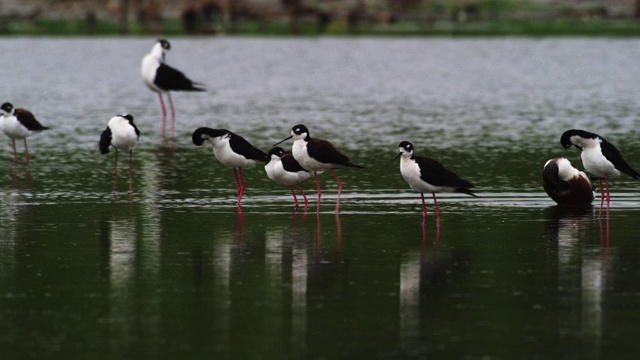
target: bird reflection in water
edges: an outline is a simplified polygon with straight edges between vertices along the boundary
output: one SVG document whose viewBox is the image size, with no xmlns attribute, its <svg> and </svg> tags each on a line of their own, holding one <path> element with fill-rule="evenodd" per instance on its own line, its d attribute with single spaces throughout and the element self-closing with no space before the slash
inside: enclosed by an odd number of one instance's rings
<svg viewBox="0 0 640 360">
<path fill-rule="evenodd" d="M 600 243 L 601 249 L 606 249 L 604 254 L 608 254 L 608 250 L 610 245 L 610 236 L 609 217 L 607 217 L 605 221 L 605 226 L 603 230 L 603 222 L 601 218 L 598 219 L 599 227 L 600 239 Z"/>
<path fill-rule="evenodd" d="M 416 247 L 404 254 L 400 266 L 399 283 L 399 327 L 401 348 L 406 351 L 413 351 L 424 347 L 424 322 L 432 318 L 433 301 L 449 292 L 449 286 L 455 283 L 458 277 L 468 274 L 471 257 L 467 251 L 454 249 L 443 254 L 439 254 L 440 232 L 440 227 L 436 227 L 435 234 L 429 234 L 425 226 L 422 226 L 422 243 L 419 251 Z M 432 237 L 433 249 L 429 258 L 429 235 Z"/>
<path fill-rule="evenodd" d="M 113 209 L 113 214 L 115 220 L 118 216 L 119 211 L 117 198 L 114 193 L 113 195 L 112 193 Z M 128 211 L 128 215 L 130 222 L 132 219 L 132 209 L 133 195 L 132 193 L 128 193 L 128 208 L 127 206 Z"/>
<path fill-rule="evenodd" d="M 607 255 L 609 250 L 608 220 L 605 224 L 607 229 L 603 229 L 602 220 L 598 221 L 600 242 L 599 247 L 593 246 L 595 234 L 595 225 L 593 221 L 593 206 L 571 207 L 554 206 L 546 209 L 547 222 L 546 229 L 549 264 L 557 266 L 557 280 L 558 297 L 565 307 L 580 309 L 580 313 L 563 311 L 559 312 L 559 332 L 565 336 L 577 336 L 584 339 L 583 344 L 585 353 L 600 353 L 603 331 L 603 296 L 607 287 L 609 260 Z"/>
<path fill-rule="evenodd" d="M 422 225 L 422 242 L 421 257 L 424 261 L 424 257 L 426 253 L 427 247 L 427 230 L 426 226 Z M 434 248 L 432 257 L 435 259 L 439 247 L 440 237 L 440 226 L 436 226 L 436 232 L 434 242 Z"/>
<path fill-rule="evenodd" d="M 235 230 L 236 238 L 236 242 L 242 243 L 244 240 L 244 227 L 245 223 L 244 220 L 244 216 L 241 205 L 239 203 L 237 209 L 236 225 Z"/>
<path fill-rule="evenodd" d="M 321 216 L 319 212 L 316 215 L 317 224 L 316 233 L 316 254 L 318 257 L 320 253 L 321 243 L 321 236 L 322 232 L 321 225 Z M 335 213 L 336 230 L 337 236 L 337 249 L 340 253 L 342 246 L 342 230 L 340 218 L 339 214 Z"/>
</svg>

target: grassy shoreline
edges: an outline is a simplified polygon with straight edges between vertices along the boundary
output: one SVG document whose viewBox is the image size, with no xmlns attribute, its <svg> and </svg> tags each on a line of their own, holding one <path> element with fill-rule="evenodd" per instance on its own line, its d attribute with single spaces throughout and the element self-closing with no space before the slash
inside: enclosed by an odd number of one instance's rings
<svg viewBox="0 0 640 360">
<path fill-rule="evenodd" d="M 423 36 L 522 36 L 541 37 L 545 36 L 630 37 L 640 37 L 640 21 L 628 18 L 618 19 L 579 19 L 550 18 L 546 19 L 513 19 L 477 20 L 459 23 L 451 21 L 436 21 L 426 25 L 405 21 L 390 25 L 364 25 L 351 32 L 345 23 L 337 22 L 332 24 L 322 32 L 318 31 L 315 24 L 309 23 L 300 24 L 299 34 L 291 34 L 287 22 L 272 22 L 244 21 L 238 22 L 233 30 L 224 32 L 225 35 L 249 36 Z M 154 33 L 146 31 L 138 25 L 132 23 L 126 33 L 122 32 L 117 23 L 100 20 L 90 27 L 84 20 L 45 20 L 23 21 L 5 21 L 0 24 L 0 37 L 27 36 L 140 36 L 161 34 L 175 36 L 208 36 L 223 33 L 191 33 L 184 31 L 179 20 L 170 19 L 163 22 L 161 31 Z"/>
</svg>

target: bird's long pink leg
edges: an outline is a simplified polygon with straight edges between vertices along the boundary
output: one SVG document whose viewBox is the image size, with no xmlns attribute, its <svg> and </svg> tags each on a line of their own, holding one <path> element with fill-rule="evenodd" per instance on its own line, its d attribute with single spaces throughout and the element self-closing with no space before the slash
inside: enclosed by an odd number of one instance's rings
<svg viewBox="0 0 640 360">
<path fill-rule="evenodd" d="M 436 213 L 437 223 L 439 227 L 440 221 L 440 211 L 436 198 L 435 192 L 432 192 L 432 194 L 434 201 L 436 209 Z"/>
<path fill-rule="evenodd" d="M 295 192 L 293 185 L 290 186 L 290 187 L 292 195 L 294 200 L 295 208 L 297 210 L 299 206 L 299 205 Z"/>
<path fill-rule="evenodd" d="M 425 226 L 426 222 L 427 214 L 426 206 L 425 202 L 424 195 L 425 194 L 421 193 L 422 207 L 423 213 L 423 217 L 422 226 Z"/>
<path fill-rule="evenodd" d="M 169 92 L 167 92 L 168 101 L 170 106 L 171 114 L 171 121 L 172 119 L 171 126 L 171 138 L 174 139 L 175 139 L 175 111 L 173 106 L 171 97 Z"/>
<path fill-rule="evenodd" d="M 303 196 L 304 202 L 304 206 L 305 210 L 307 209 L 308 205 L 308 200 L 300 183 L 301 182 L 298 182 L 298 186 L 302 196 Z"/>
<path fill-rule="evenodd" d="M 605 176 L 606 187 L 607 199 L 606 218 L 609 219 L 610 198 L 610 193 L 608 181 L 608 176 Z"/>
<path fill-rule="evenodd" d="M 13 167 L 14 173 L 16 173 L 17 165 L 17 152 L 15 142 L 14 138 L 13 140 L 12 138 L 13 156 Z"/>
<path fill-rule="evenodd" d="M 601 193 L 601 200 L 599 212 L 598 218 L 602 218 L 602 213 L 604 202 L 605 195 L 602 181 L 602 178 L 599 178 L 599 181 Z"/>
<path fill-rule="evenodd" d="M 118 150 L 116 147 L 115 151 L 114 164 L 114 175 L 113 182 L 112 191 L 115 197 L 116 188 L 117 176 L 117 170 L 118 154 Z"/>
<path fill-rule="evenodd" d="M 233 168 L 234 174 L 234 175 L 236 183 L 236 187 L 238 199 L 238 203 L 240 202 L 240 198 L 241 198 L 240 194 L 241 190 L 240 189 L 241 187 L 237 172 L 236 168 L 235 167 Z"/>
<path fill-rule="evenodd" d="M 29 172 L 29 169 L 30 161 L 28 149 L 26 137 L 23 141 L 24 143 L 25 151 L 26 163 L 25 168 L 26 172 Z"/>
<path fill-rule="evenodd" d="M 321 191 L 319 183 L 318 175 L 316 171 L 314 171 L 314 175 L 317 188 L 317 213 L 319 213 L 321 200 Z"/>
<path fill-rule="evenodd" d="M 246 187 L 245 181 L 243 177 L 243 175 L 242 168 L 238 168 L 240 181 L 241 186 L 240 188 L 240 192 L 238 202 L 239 204 L 241 199 L 245 191 Z"/>
<path fill-rule="evenodd" d="M 162 114 L 162 120 L 161 135 L 163 139 L 165 137 L 166 121 L 166 114 L 167 116 L 166 110 L 162 96 L 162 93 L 159 92 L 158 94 L 161 106 Z"/>
<path fill-rule="evenodd" d="M 340 198 L 343 184 L 341 181 L 334 173 L 330 168 L 329 171 L 334 178 L 338 184 L 339 188 L 338 187 L 338 192 L 335 211 L 337 213 L 339 210 Z"/>
<path fill-rule="evenodd" d="M 130 158 L 129 175 L 129 193 L 132 194 L 132 150 L 130 150 Z"/>
<path fill-rule="evenodd" d="M 236 168 L 234 167 L 233 169 L 235 181 L 236 183 L 236 189 L 238 193 L 239 191 L 239 182 Z"/>
</svg>

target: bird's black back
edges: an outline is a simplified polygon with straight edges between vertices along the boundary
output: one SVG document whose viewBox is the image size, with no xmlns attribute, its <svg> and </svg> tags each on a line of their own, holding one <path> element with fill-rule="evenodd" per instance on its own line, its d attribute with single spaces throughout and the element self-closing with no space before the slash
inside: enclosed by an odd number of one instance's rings
<svg viewBox="0 0 640 360">
<path fill-rule="evenodd" d="M 600 144 L 601 150 L 603 155 L 614 165 L 617 170 L 630 176 L 640 181 L 640 174 L 630 167 L 630 166 L 624 159 L 617 148 L 606 140 L 601 137 L 602 141 Z"/>
<path fill-rule="evenodd" d="M 455 188 L 457 192 L 461 192 L 474 196 L 477 196 L 468 189 L 474 187 L 470 182 L 461 178 L 456 174 L 447 169 L 439 162 L 433 159 L 415 156 L 414 159 L 419 166 L 421 171 L 421 179 L 426 182 L 434 186 L 443 186 Z"/>
<path fill-rule="evenodd" d="M 49 128 L 42 125 L 35 117 L 31 112 L 25 109 L 19 108 L 15 108 L 15 115 L 19 122 L 26 127 L 29 131 L 37 131 L 48 130 Z"/>
<path fill-rule="evenodd" d="M 230 131 L 229 132 L 229 144 L 232 150 L 237 153 L 242 155 L 248 159 L 259 161 L 266 162 L 267 158 L 267 154 L 260 150 L 256 148 L 244 138 Z"/>
<path fill-rule="evenodd" d="M 193 81 L 186 77 L 186 75 L 180 71 L 168 65 L 161 63 L 157 70 L 154 82 L 158 87 L 166 91 L 205 91 L 204 87 L 200 84 Z"/>
<path fill-rule="evenodd" d="M 285 170 L 289 172 L 294 172 L 307 171 L 307 170 L 303 168 L 293 156 L 291 153 L 286 153 L 281 159 L 282 164 L 284 169 Z"/>
<path fill-rule="evenodd" d="M 328 141 L 316 138 L 312 138 L 308 140 L 307 147 L 307 151 L 310 156 L 320 162 L 330 164 L 334 164 L 349 167 L 353 167 L 362 168 L 362 166 L 351 163 L 349 157 L 340 152 Z"/>
</svg>

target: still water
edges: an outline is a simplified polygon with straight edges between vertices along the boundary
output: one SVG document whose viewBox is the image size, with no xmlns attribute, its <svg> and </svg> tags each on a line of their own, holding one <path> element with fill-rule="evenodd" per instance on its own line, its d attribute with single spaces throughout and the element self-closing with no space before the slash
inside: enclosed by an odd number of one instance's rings
<svg viewBox="0 0 640 360">
<path fill-rule="evenodd" d="M 635 245 L 640 239 L 640 184 L 627 177 L 613 180 L 611 221 L 598 221 L 594 211 L 568 212 L 556 208 L 540 187 L 542 165 L 551 157 L 565 156 L 581 168 L 577 150 L 563 150 L 558 141 L 563 131 L 577 126 L 600 134 L 618 146 L 631 165 L 640 169 L 640 144 L 637 140 L 640 40 L 588 39 L 330 39 L 174 38 L 166 61 L 208 86 L 209 92 L 172 95 L 177 111 L 177 140 L 161 140 L 158 98 L 143 85 L 139 72 L 140 61 L 153 45 L 154 39 L 0 39 L 0 99 L 28 109 L 53 130 L 30 137 L 31 172 L 25 175 L 21 151 L 17 175 L 13 176 L 10 140 L 2 138 L 0 150 L 0 310 L 0 350 L 3 358 L 392 358 L 627 358 L 639 352 L 640 254 Z M 288 189 L 270 182 L 261 167 L 245 169 L 246 191 L 241 213 L 236 206 L 233 172 L 215 161 L 210 147 L 195 147 L 190 134 L 199 126 L 230 128 L 266 151 L 298 123 L 306 124 L 313 136 L 329 139 L 365 169 L 338 170 L 344 184 L 340 214 L 332 213 L 337 187 L 329 175 L 322 175 L 323 201 L 320 215 L 316 215 L 314 182 L 304 183 L 312 211 L 294 211 Z M 400 175 L 396 147 L 401 140 L 413 141 L 418 154 L 435 158 L 476 185 L 477 197 L 441 194 L 442 221 L 439 229 L 431 212 L 423 229 L 419 194 L 412 193 Z M 143 135 L 134 151 L 133 196 L 128 198 L 125 156 L 121 156 L 117 198 L 111 198 L 113 155 L 100 156 L 96 143 L 111 115 L 132 113 Z"/>
</svg>

